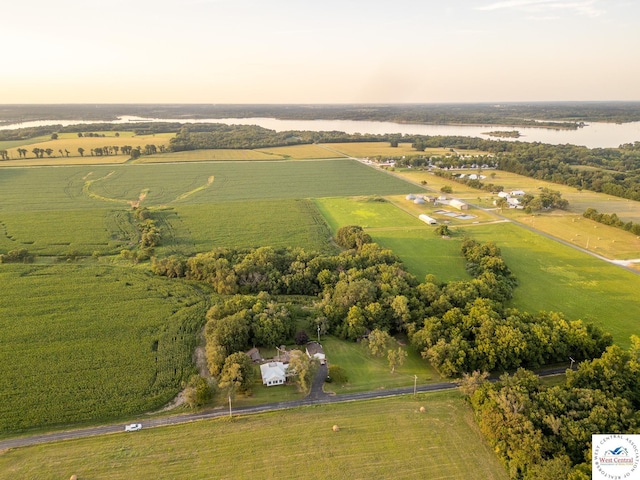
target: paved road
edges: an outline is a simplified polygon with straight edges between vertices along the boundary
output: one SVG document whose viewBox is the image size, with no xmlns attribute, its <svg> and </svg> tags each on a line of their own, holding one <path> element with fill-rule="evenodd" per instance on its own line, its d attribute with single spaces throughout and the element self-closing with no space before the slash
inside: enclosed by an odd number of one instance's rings
<svg viewBox="0 0 640 480">
<path fill-rule="evenodd" d="M 321 366 L 315 378 L 310 394 L 305 399 L 262 405 L 236 408 L 232 410 L 233 415 L 245 415 L 264 412 L 282 410 L 304 406 L 366 400 L 411 394 L 414 392 L 414 387 L 407 387 L 338 395 L 330 395 L 321 390 L 327 373 L 327 366 Z M 119 433 L 125 434 L 124 430 L 125 424 L 115 424 L 82 429 L 16 438 L 0 441 L 0 451 L 7 449 L 72 439 L 76 439 L 100 435 Z M 220 417 L 229 415 L 228 409 L 222 407 L 197 413 L 176 415 L 140 421 L 144 428 L 148 428 L 187 423 L 195 421 Z M 453 389 L 458 386 L 452 382 L 416 386 L 416 393 L 434 392 Z M 541 376 L 559 375 L 565 373 L 566 368 L 554 368 L 537 373 Z"/>
</svg>

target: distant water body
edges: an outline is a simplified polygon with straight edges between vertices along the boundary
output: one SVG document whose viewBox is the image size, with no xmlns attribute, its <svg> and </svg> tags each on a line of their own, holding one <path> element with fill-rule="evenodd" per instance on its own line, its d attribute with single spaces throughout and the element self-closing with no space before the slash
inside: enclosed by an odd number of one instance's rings
<svg viewBox="0 0 640 480">
<path fill-rule="evenodd" d="M 597 148 L 617 147 L 622 144 L 640 141 L 640 121 L 620 124 L 594 122 L 576 130 L 571 130 L 525 127 L 508 127 L 492 125 L 485 126 L 465 125 L 437 125 L 403 124 L 388 122 L 341 120 L 284 120 L 272 118 L 174 119 L 160 119 L 129 116 L 123 116 L 113 121 L 104 122 L 73 120 L 43 120 L 0 126 L 0 130 L 44 126 L 59 124 L 65 126 L 79 124 L 103 123 L 120 124 L 127 127 L 134 127 L 137 122 L 215 123 L 250 125 L 256 125 L 277 131 L 296 130 L 319 131 L 339 131 L 351 134 L 416 134 L 434 136 L 462 136 L 509 141 L 538 142 L 552 144 L 571 144 Z M 505 131 L 520 131 L 520 138 L 495 137 L 489 136 L 486 132 Z"/>
</svg>

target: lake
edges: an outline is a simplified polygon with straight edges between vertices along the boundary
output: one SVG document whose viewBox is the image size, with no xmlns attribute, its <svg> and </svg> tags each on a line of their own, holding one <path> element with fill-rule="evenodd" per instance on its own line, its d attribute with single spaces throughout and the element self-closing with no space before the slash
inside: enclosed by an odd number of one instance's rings
<svg viewBox="0 0 640 480">
<path fill-rule="evenodd" d="M 174 119 L 158 119 L 129 116 L 122 116 L 116 120 L 104 123 L 121 124 L 128 127 L 134 127 L 136 122 L 220 123 L 229 124 L 258 125 L 262 127 L 278 131 L 295 130 L 322 131 L 339 131 L 351 134 L 357 133 L 366 134 L 416 134 L 434 136 L 463 136 L 510 141 L 537 142 L 552 144 L 567 144 L 582 145 L 591 148 L 617 147 L 622 144 L 640 141 L 640 122 L 632 122 L 620 124 L 593 122 L 576 130 L 550 129 L 546 128 L 462 125 L 437 125 L 403 124 L 388 122 L 341 120 L 284 120 L 272 118 Z M 64 126 L 79 124 L 98 123 L 94 121 L 70 120 L 43 120 L 0 126 L 0 130 L 60 124 Z M 511 131 L 518 130 L 521 135 L 519 139 L 491 137 L 485 133 L 492 131 Z"/>
</svg>

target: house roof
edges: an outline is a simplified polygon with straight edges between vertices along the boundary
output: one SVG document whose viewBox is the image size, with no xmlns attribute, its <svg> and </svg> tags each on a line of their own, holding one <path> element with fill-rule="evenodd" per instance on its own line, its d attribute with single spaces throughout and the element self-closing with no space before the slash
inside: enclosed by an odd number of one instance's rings
<svg viewBox="0 0 640 480">
<path fill-rule="evenodd" d="M 276 379 L 286 380 L 286 372 L 288 368 L 288 365 L 286 365 L 281 362 L 271 362 L 260 365 L 261 374 L 263 383 L 267 383 L 268 381 Z"/>
<path fill-rule="evenodd" d="M 309 357 L 324 358 L 325 358 L 325 354 L 323 348 L 321 344 L 317 342 L 308 342 L 306 348 L 306 352 Z"/>
<path fill-rule="evenodd" d="M 251 358 L 252 361 L 257 362 L 261 361 L 262 357 L 258 349 L 254 347 L 245 353 Z"/>
</svg>

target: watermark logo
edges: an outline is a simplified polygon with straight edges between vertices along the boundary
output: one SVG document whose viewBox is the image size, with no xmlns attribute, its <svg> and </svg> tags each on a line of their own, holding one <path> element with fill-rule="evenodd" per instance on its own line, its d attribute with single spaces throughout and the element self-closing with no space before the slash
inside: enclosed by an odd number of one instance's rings
<svg viewBox="0 0 640 480">
<path fill-rule="evenodd" d="M 640 480 L 640 435 L 630 435 L 616 434 L 604 435 L 600 434 L 598 435 L 592 435 L 592 479 L 597 480 L 605 479 L 608 480 Z"/>
</svg>

